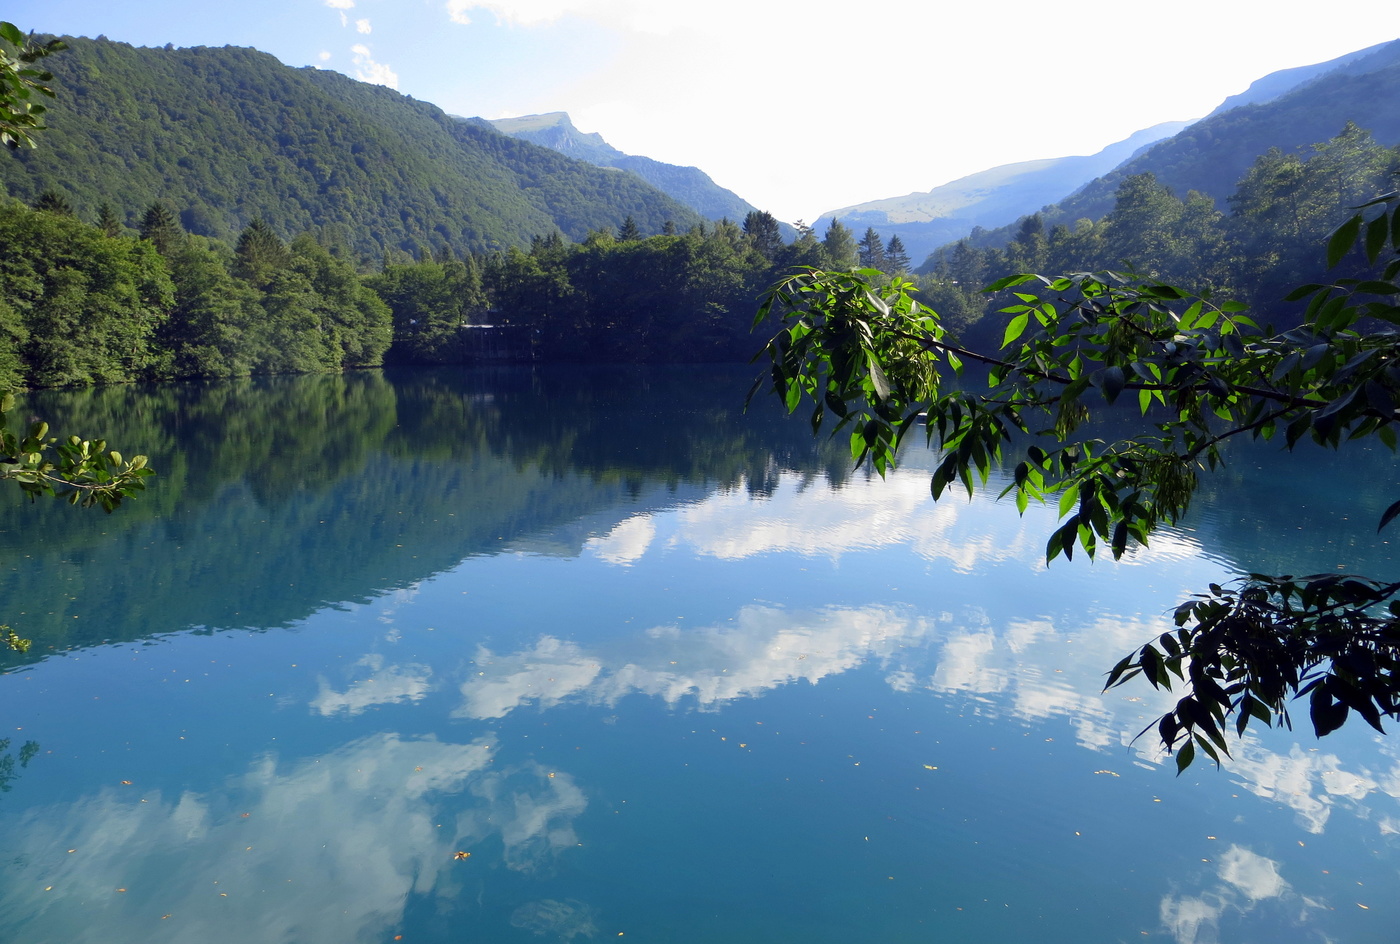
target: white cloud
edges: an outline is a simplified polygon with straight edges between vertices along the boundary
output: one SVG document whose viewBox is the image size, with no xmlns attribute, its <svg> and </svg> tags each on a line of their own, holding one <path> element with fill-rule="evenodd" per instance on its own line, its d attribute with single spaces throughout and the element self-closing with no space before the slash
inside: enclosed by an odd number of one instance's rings
<svg viewBox="0 0 1400 944">
<path fill-rule="evenodd" d="M 730 624 L 683 631 L 675 627 L 657 627 L 629 641 L 622 655 L 609 658 L 552 636 L 543 636 L 533 647 L 507 655 L 478 650 L 474 675 L 460 687 L 464 700 L 453 716 L 481 719 L 499 718 L 527 704 L 551 707 L 569 699 L 610 705 L 631 693 L 648 694 L 674 706 L 688 700 L 705 709 L 803 680 L 813 684 L 867 662 L 891 660 L 903 647 L 915 644 L 932 632 L 929 624 L 884 607 L 836 608 L 804 613 L 754 606 L 743 608 Z"/>
<path fill-rule="evenodd" d="M 398 76 L 387 64 L 379 63 L 373 60 L 371 50 L 363 44 L 357 44 L 351 48 L 356 69 L 356 77 L 362 81 L 378 84 L 397 89 L 399 80 Z"/>
<path fill-rule="evenodd" d="M 331 716 L 343 711 L 353 716 L 372 706 L 420 701 L 433 689 L 430 680 L 432 673 L 430 666 L 419 664 L 385 667 L 383 656 L 371 654 L 356 662 L 353 668 L 365 668 L 369 670 L 365 678 L 354 679 L 344 692 L 334 690 L 323 676 L 319 678 L 319 693 L 310 703 L 311 708 L 324 716 Z"/>
<path fill-rule="evenodd" d="M 332 55 L 329 51 L 323 50 L 318 55 L 319 60 L 323 62 L 330 60 Z"/>
<path fill-rule="evenodd" d="M 0 911 L 40 940 L 95 944 L 118 940 L 173 944 L 194 941 L 222 944 L 386 940 L 411 894 L 427 895 L 461 881 L 460 869 L 534 871 L 551 868 L 559 854 L 578 846 L 572 823 L 588 804 L 568 773 L 533 764 L 496 769 L 493 741 L 486 737 L 462 745 L 382 733 L 285 766 L 270 755 L 212 792 L 172 794 L 120 787 L 0 819 L 8 853 L 0 864 Z M 475 851 L 469 863 L 454 863 L 455 850 Z"/>
<path fill-rule="evenodd" d="M 1233 843 L 1220 858 L 1213 886 L 1196 895 L 1165 896 L 1160 903 L 1159 916 L 1164 926 L 1178 944 L 1214 944 L 1218 939 L 1218 927 L 1221 916 L 1228 910 L 1241 914 L 1248 914 L 1266 900 L 1277 898 L 1285 901 L 1287 907 L 1302 915 L 1301 924 L 1309 910 L 1322 905 L 1294 893 L 1279 872 L 1277 862 Z"/>
<path fill-rule="evenodd" d="M 591 539 L 588 544 L 595 554 L 607 562 L 622 565 L 628 565 L 640 559 L 649 548 L 656 535 L 656 525 L 652 515 L 642 514 L 627 518 L 614 527 L 607 535 Z"/>
<path fill-rule="evenodd" d="M 1219 873 L 1221 878 L 1241 891 L 1252 901 L 1280 896 L 1289 886 L 1279 873 L 1276 862 L 1237 845 L 1232 844 L 1221 858 Z"/>
<path fill-rule="evenodd" d="M 355 0 L 324 0 L 325 5 L 333 9 L 342 10 L 352 9 L 355 5 Z"/>
<path fill-rule="evenodd" d="M 357 31 L 362 34 L 369 34 L 372 32 L 371 21 L 367 18 L 360 18 L 355 21 Z"/>
</svg>

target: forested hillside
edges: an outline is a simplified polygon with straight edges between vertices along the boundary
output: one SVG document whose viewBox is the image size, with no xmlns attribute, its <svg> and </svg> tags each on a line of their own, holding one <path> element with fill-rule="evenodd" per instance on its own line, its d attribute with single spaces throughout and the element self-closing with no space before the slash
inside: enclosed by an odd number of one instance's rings
<svg viewBox="0 0 1400 944">
<path fill-rule="evenodd" d="M 46 190 L 56 191 L 88 217 L 108 203 L 121 223 L 135 229 L 144 210 L 158 199 L 172 206 L 187 231 L 232 242 L 251 221 L 260 218 L 283 239 L 311 231 L 324 243 L 345 243 L 359 258 L 382 259 L 386 251 L 481 251 L 528 244 L 530 238 L 558 230 L 573 240 L 631 218 L 644 234 L 659 233 L 668 221 L 683 229 L 701 221 L 698 214 L 631 175 L 604 170 L 447 115 L 435 106 L 328 71 L 289 68 L 267 54 L 246 48 L 138 48 L 114 41 L 65 38 L 70 48 L 48 61 L 56 94 L 41 147 L 0 160 L 0 182 L 8 194 L 30 203 Z"/>
<path fill-rule="evenodd" d="M 1283 300 L 1297 284 L 1366 276 L 1349 262 L 1329 272 L 1319 248 L 1354 207 L 1394 188 L 1400 168 L 1400 147 L 1383 147 L 1365 130 L 1349 122 L 1334 138 L 1318 142 L 1307 158 L 1272 147 L 1251 163 L 1220 207 L 1212 196 L 1197 191 L 1177 192 L 1149 172 L 1124 177 L 1114 193 L 1111 211 L 1100 220 L 1048 224 L 1039 213 L 1023 219 L 1012 239 L 1003 247 L 977 248 L 967 239 L 938 251 L 928 261 L 921 283 L 932 306 L 955 321 L 983 335 L 982 343 L 999 343 L 1002 318 L 978 322 L 986 312 L 999 308 L 1003 299 L 983 294 L 982 286 L 1004 275 L 1022 272 L 1061 273 L 1110 270 L 1128 272 L 1249 304 L 1257 320 L 1285 327 L 1298 323 L 1302 309 Z"/>
<path fill-rule="evenodd" d="M 1258 157 L 1276 147 L 1283 155 L 1298 155 L 1304 159 L 1315 152 L 1315 145 L 1333 138 L 1349 120 L 1370 132 L 1378 143 L 1388 146 L 1400 143 L 1400 109 L 1394 105 L 1400 98 L 1400 40 L 1377 47 L 1373 53 L 1350 60 L 1274 99 L 1227 110 L 1196 123 L 1090 183 L 1058 204 L 1045 207 L 1039 214 L 1046 228 L 1062 223 L 1072 226 L 1079 220 L 1099 220 L 1113 210 L 1117 188 L 1129 177 L 1148 173 L 1179 196 L 1194 190 L 1223 204 Z M 975 247 L 1003 246 L 1017 234 L 1019 223 L 972 234 L 971 243 Z"/>
<path fill-rule="evenodd" d="M 699 168 L 669 164 L 643 156 L 627 154 L 611 146 L 597 133 L 582 133 L 574 127 L 568 115 L 562 112 L 492 120 L 488 123 L 503 133 L 596 165 L 629 171 L 712 221 L 724 219 L 738 222 L 757 209 L 733 192 L 719 186 Z"/>
</svg>

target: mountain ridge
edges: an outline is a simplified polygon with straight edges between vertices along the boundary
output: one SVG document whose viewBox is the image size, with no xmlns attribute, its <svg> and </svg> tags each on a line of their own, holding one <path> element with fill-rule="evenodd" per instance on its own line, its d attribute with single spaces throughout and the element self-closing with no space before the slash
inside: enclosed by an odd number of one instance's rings
<svg viewBox="0 0 1400 944">
<path fill-rule="evenodd" d="M 0 160 L 0 183 L 9 195 L 31 203 L 44 190 L 57 190 L 89 218 L 106 202 L 132 227 L 152 202 L 171 203 L 187 230 L 231 242 L 256 217 L 285 237 L 310 229 L 368 259 L 394 252 L 481 251 L 523 244 L 557 230 L 573 240 L 632 217 L 644 233 L 660 232 L 667 220 L 682 228 L 700 223 L 700 215 L 636 177 L 598 168 L 477 124 L 453 119 L 435 105 L 327 70 L 288 67 L 269 54 L 243 47 L 138 47 L 106 40 L 64 37 L 70 48 L 47 61 L 58 97 L 49 107 L 43 147 Z"/>
<path fill-rule="evenodd" d="M 566 112 L 559 111 L 501 119 L 484 120 L 501 133 L 545 147 L 574 158 L 602 167 L 628 171 L 712 221 L 723 219 L 739 222 L 758 208 L 731 191 L 718 185 L 703 171 L 696 167 L 668 164 L 648 157 L 627 154 L 610 145 L 598 132 L 579 132 Z M 791 239 L 795 232 L 787 226 L 784 237 Z"/>
</svg>

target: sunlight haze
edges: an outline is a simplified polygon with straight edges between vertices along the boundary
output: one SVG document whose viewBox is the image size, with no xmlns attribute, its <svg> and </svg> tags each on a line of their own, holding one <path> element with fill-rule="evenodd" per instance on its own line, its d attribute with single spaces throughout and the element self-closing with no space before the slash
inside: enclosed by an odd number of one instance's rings
<svg viewBox="0 0 1400 944">
<path fill-rule="evenodd" d="M 1304 20 L 1303 7 L 1197 0 L 1165 6 L 1105 2 L 906 5 L 880 0 L 863 4 L 774 0 L 713 0 L 705 4 L 599 0 L 247 0 L 239 5 L 168 0 L 121 4 L 91 0 L 18 0 L 3 15 L 24 30 L 107 38 L 137 45 L 254 45 L 290 65 L 333 69 L 436 104 L 452 114 L 493 118 L 566 110 L 581 131 L 596 132 L 624 152 L 703 169 L 720 185 L 784 220 L 814 220 L 825 211 L 930 188 L 1002 163 L 1094 152 L 1158 122 L 1198 118 L 1269 72 L 1323 61 L 1396 37 L 1379 0 L 1341 0 L 1322 21 Z"/>
</svg>

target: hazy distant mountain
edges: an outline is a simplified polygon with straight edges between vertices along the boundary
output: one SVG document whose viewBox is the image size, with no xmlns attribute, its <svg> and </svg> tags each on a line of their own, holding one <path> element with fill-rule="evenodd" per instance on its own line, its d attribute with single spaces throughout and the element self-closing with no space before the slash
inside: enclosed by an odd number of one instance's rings
<svg viewBox="0 0 1400 944">
<path fill-rule="evenodd" d="M 1253 82 L 1244 92 L 1228 97 L 1206 117 L 1212 117 L 1240 106 L 1252 104 L 1261 104 L 1271 101 L 1311 80 L 1340 67 L 1356 62 L 1382 50 L 1389 43 L 1381 43 L 1325 62 L 1282 70 L 1271 73 Z"/>
<path fill-rule="evenodd" d="M 823 214 L 815 225 L 820 236 L 834 217 L 859 235 L 872 226 L 885 238 L 898 234 L 912 259 L 921 259 L 938 246 L 967 235 L 977 226 L 997 228 L 1064 196 L 1123 162 L 1145 147 L 1180 131 L 1188 122 L 1168 122 L 1138 132 L 1092 155 L 1043 159 L 998 166 L 959 179 L 924 192 L 863 203 Z"/>
<path fill-rule="evenodd" d="M 695 212 L 633 175 L 616 173 L 500 133 L 488 126 L 455 120 L 431 104 L 329 71 L 290 68 L 266 53 L 246 48 L 142 48 L 104 40 L 65 38 L 71 48 L 45 61 L 55 76 L 42 147 L 0 159 L 0 187 L 28 203 L 48 188 L 61 192 L 89 221 L 106 202 L 132 227 L 152 201 L 167 201 L 191 231 L 232 241 L 251 220 L 260 217 L 285 237 L 312 229 L 372 260 L 391 250 L 485 250 L 523 244 L 557 230 L 580 240 L 592 229 L 618 226 L 630 215 L 645 234 L 660 232 L 667 220 L 684 229 L 701 221 Z"/>
<path fill-rule="evenodd" d="M 1115 192 L 1124 177 L 1149 172 L 1182 197 L 1191 189 L 1212 196 L 1223 211 L 1240 178 L 1257 158 L 1275 146 L 1285 152 L 1311 153 L 1313 145 L 1332 139 L 1349 120 L 1370 131 L 1377 142 L 1390 147 L 1400 142 L 1400 40 L 1374 46 L 1321 64 L 1270 74 L 1233 99 L 1247 103 L 1223 109 L 1158 143 L 1041 212 L 1047 228 L 1056 223 L 1072 224 L 1079 219 L 1099 219 L 1112 210 Z M 1002 245 L 1014 235 L 1016 223 L 1010 220 L 1005 227 L 978 234 L 974 242 L 982 246 Z"/>
<path fill-rule="evenodd" d="M 710 220 L 726 218 L 738 223 L 756 207 L 717 184 L 699 168 L 667 164 L 647 157 L 628 155 L 609 145 L 598 133 L 581 133 L 563 111 L 493 120 L 487 122 L 504 134 L 552 149 L 566 155 L 598 166 L 629 171 Z"/>
</svg>

